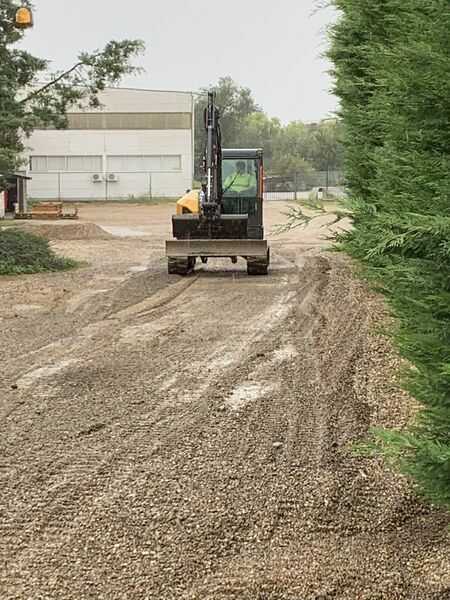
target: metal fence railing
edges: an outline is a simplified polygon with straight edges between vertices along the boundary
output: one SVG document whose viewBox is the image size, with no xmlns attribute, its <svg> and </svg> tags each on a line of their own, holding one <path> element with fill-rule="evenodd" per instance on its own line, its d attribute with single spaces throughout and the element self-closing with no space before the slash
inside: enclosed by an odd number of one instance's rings
<svg viewBox="0 0 450 600">
<path fill-rule="evenodd" d="M 342 173 L 338 171 L 317 171 L 313 173 L 303 174 L 267 174 L 264 179 L 264 198 L 267 200 L 296 200 L 303 197 L 307 197 L 315 188 L 322 188 L 327 189 L 340 186 L 342 179 Z"/>
<path fill-rule="evenodd" d="M 158 197 L 177 198 L 183 195 L 186 189 L 191 187 L 191 174 L 179 173 L 125 172 L 116 173 L 64 172 L 41 173 L 35 172 L 28 184 L 28 194 L 31 200 L 48 200 L 69 201 L 149 199 Z M 267 173 L 264 178 L 264 199 L 269 200 L 294 200 L 307 197 L 317 188 L 327 189 L 340 186 L 343 178 L 340 171 L 317 171 L 305 174 Z"/>
</svg>

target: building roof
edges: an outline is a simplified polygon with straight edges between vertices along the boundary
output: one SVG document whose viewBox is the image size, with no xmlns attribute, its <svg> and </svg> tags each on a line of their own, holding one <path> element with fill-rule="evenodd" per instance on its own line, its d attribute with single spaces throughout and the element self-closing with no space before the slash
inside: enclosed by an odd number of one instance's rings
<svg viewBox="0 0 450 600">
<path fill-rule="evenodd" d="M 32 178 L 32 177 L 25 174 L 26 173 L 14 172 L 14 173 L 7 174 L 9 178 L 14 178 L 27 180 L 31 180 Z"/>
</svg>

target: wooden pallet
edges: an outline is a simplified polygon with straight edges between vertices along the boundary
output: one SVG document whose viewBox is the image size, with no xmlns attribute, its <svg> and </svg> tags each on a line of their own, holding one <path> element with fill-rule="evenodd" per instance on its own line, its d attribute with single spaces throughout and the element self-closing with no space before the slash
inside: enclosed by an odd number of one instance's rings
<svg viewBox="0 0 450 600">
<path fill-rule="evenodd" d="M 79 210 L 77 206 L 73 213 L 63 213 L 63 202 L 58 202 L 42 201 L 44 202 L 39 202 L 34 205 L 30 213 L 16 213 L 15 219 L 26 219 L 47 220 L 68 219 L 75 220 L 79 218 L 78 215 Z"/>
<path fill-rule="evenodd" d="M 31 211 L 32 219 L 59 219 L 62 214 L 62 202 L 37 202 L 33 207 Z"/>
</svg>

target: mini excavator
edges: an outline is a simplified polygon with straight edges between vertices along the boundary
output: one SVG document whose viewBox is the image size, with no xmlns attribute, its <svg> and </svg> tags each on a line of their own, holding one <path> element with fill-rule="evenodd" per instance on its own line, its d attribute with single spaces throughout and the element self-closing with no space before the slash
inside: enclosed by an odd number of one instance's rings
<svg viewBox="0 0 450 600">
<path fill-rule="evenodd" d="M 204 112 L 206 136 L 206 145 L 203 160 L 204 179 L 200 190 L 192 190 L 177 202 L 177 214 L 172 217 L 173 239 L 166 242 L 166 254 L 168 261 L 168 270 L 170 274 L 189 275 L 194 269 L 198 257 L 205 264 L 211 257 L 230 258 L 233 263 L 237 263 L 239 256 L 247 261 L 247 275 L 267 275 L 270 258 L 270 252 L 267 242 L 264 238 L 263 217 L 263 153 L 261 149 L 221 149 L 220 111 L 215 105 L 215 94 L 209 91 L 207 105 Z"/>
</svg>

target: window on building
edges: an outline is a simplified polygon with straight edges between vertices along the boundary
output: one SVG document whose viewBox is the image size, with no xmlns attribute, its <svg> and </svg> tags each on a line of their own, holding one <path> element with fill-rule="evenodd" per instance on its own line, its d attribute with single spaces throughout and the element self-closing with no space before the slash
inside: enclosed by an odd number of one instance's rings
<svg viewBox="0 0 450 600">
<path fill-rule="evenodd" d="M 30 170 L 36 172 L 95 172 L 102 171 L 102 156 L 32 156 L 30 160 Z"/>
<path fill-rule="evenodd" d="M 125 164 L 126 166 L 126 170 L 129 171 L 143 171 L 143 162 L 144 157 L 142 156 L 126 156 Z"/>
<path fill-rule="evenodd" d="M 30 160 L 30 169 L 31 171 L 40 172 L 47 172 L 48 170 L 47 157 L 45 156 L 32 156 Z"/>
<path fill-rule="evenodd" d="M 97 172 L 102 170 L 102 156 L 69 156 L 68 159 L 68 171 L 75 172 Z"/>
<path fill-rule="evenodd" d="M 162 156 L 145 156 L 144 158 L 145 170 L 149 172 L 160 172 L 163 170 L 162 165 Z"/>
<path fill-rule="evenodd" d="M 147 156 L 137 155 L 119 155 L 117 156 L 109 156 L 107 159 L 107 168 L 108 172 L 177 172 L 181 171 L 181 155 L 151 155 Z"/>
<path fill-rule="evenodd" d="M 167 155 L 163 156 L 163 171 L 181 171 L 181 156 L 177 155 Z"/>
<path fill-rule="evenodd" d="M 125 171 L 125 156 L 108 156 L 107 161 L 107 170 L 110 172 L 121 172 Z"/>
<path fill-rule="evenodd" d="M 48 171 L 66 171 L 67 167 L 67 163 L 66 158 L 65 156 L 50 156 L 48 157 L 47 158 L 47 165 Z"/>
</svg>

